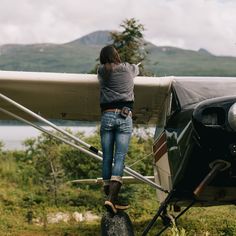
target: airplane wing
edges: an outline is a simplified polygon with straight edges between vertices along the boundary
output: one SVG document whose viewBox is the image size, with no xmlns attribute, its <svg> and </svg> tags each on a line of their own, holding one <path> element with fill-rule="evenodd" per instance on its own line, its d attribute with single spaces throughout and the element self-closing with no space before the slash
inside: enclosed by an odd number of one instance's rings
<svg viewBox="0 0 236 236">
<path fill-rule="evenodd" d="M 84 121 L 100 121 L 99 95 L 99 83 L 96 75 L 86 74 L 49 73 L 33 72 L 20 72 L 0 71 L 0 93 L 8 97 L 48 119 L 60 119 Z M 163 114 L 163 109 L 166 104 L 172 78 L 173 77 L 135 77 L 135 91 L 134 122 L 140 124 L 156 124 L 162 120 Z M 0 98 L 0 107 L 12 112 L 23 117 L 28 117 L 22 112 L 5 101 Z M 9 117 L 1 113 L 0 114 L 0 119 L 10 119 Z"/>
</svg>

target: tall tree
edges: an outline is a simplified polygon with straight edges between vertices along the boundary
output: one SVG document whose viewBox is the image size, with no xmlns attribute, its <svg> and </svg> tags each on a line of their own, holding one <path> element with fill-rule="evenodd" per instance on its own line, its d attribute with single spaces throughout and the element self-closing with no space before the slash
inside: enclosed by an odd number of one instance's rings
<svg viewBox="0 0 236 236">
<path fill-rule="evenodd" d="M 123 28 L 123 32 L 111 32 L 111 36 L 113 41 L 113 44 L 118 51 L 120 55 L 122 61 L 125 61 L 131 63 L 136 64 L 140 62 L 143 62 L 148 52 L 145 50 L 144 45 L 145 47 L 145 42 L 143 37 L 144 25 L 140 24 L 139 21 L 134 18 L 130 18 L 132 19 L 127 19 L 122 22 L 120 26 Z M 144 65 L 142 63 L 140 66 L 140 70 L 141 74 L 147 74 L 144 69 Z"/>
</svg>

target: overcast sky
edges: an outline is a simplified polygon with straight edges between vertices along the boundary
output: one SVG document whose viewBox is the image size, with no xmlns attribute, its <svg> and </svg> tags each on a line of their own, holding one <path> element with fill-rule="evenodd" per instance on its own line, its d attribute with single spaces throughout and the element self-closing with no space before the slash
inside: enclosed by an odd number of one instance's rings
<svg viewBox="0 0 236 236">
<path fill-rule="evenodd" d="M 187 49 L 197 50 L 200 48 L 204 48 L 217 55 L 231 55 L 236 56 L 236 0 L 118 0 L 22 0 L 1 0 L 0 15 L 0 44 L 15 43 L 41 43 L 45 42 L 58 43 L 63 43 L 71 41 L 94 31 L 101 30 L 120 30 L 119 25 L 125 19 L 134 17 L 140 21 L 146 28 L 145 35 L 146 39 L 159 46 L 175 46 Z"/>
</svg>

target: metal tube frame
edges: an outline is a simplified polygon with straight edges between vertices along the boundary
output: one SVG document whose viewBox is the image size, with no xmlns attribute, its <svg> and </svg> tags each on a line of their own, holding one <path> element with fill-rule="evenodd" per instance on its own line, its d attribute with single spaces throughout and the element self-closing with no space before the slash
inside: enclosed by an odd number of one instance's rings
<svg viewBox="0 0 236 236">
<path fill-rule="evenodd" d="M 154 225 L 158 218 L 158 217 L 162 217 L 162 214 L 166 212 L 168 204 L 169 204 L 174 195 L 176 190 L 174 189 L 173 188 L 166 198 L 162 203 L 158 209 L 157 212 L 149 223 L 144 230 L 142 234 L 142 236 L 146 236 Z M 194 199 L 193 199 L 188 206 L 175 217 L 174 218 L 173 220 L 176 222 L 181 216 L 195 204 L 196 200 Z M 156 236 L 160 236 L 167 228 L 171 226 L 171 220 L 170 223 L 169 223 L 160 230 L 156 235 Z"/>
<path fill-rule="evenodd" d="M 6 96 L 1 93 L 0 94 L 0 98 L 6 101 L 11 104 L 15 107 L 23 111 L 27 114 L 46 124 L 74 141 L 79 144 L 84 146 L 85 148 L 79 146 L 74 143 L 69 141 L 66 139 L 62 138 L 35 124 L 29 121 L 25 120 L 25 119 L 2 108 L 0 108 L 0 112 L 1 111 L 6 114 L 13 117 L 18 120 L 31 126 L 65 143 L 75 148 L 76 148 L 82 152 L 99 160 L 102 161 L 102 152 L 71 134 L 60 128 L 51 122 L 41 116 L 37 114 L 20 104 Z M 145 183 L 157 189 L 166 193 L 168 193 L 168 190 L 163 189 L 161 186 L 150 180 L 146 178 L 142 175 L 132 169 L 128 167 L 124 167 L 124 172 Z"/>
</svg>

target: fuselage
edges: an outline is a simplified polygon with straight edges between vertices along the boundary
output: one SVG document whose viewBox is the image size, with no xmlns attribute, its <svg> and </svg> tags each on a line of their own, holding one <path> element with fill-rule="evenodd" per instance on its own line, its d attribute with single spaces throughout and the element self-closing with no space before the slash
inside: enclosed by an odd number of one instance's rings
<svg viewBox="0 0 236 236">
<path fill-rule="evenodd" d="M 194 199 L 197 205 L 206 206 L 228 204 L 236 204 L 236 131 L 234 128 L 233 120 L 229 125 L 230 108 L 236 103 L 236 96 L 226 97 L 207 99 L 199 103 L 186 106 L 182 109 L 178 104 L 178 98 L 172 98 L 172 105 L 174 108 L 170 115 L 166 117 L 166 124 L 162 131 L 156 135 L 153 147 L 155 161 L 154 173 L 156 182 L 170 191 L 175 188 L 175 193 L 170 201 L 174 204 L 181 205 L 186 205 Z M 222 167 L 212 179 L 207 182 L 204 186 L 201 183 L 213 169 L 215 165 L 220 163 Z M 167 195 L 157 190 L 158 200 L 162 202 Z M 195 190 L 200 188 L 201 185 L 201 191 Z M 236 119 L 236 116 L 230 119 Z"/>
</svg>

